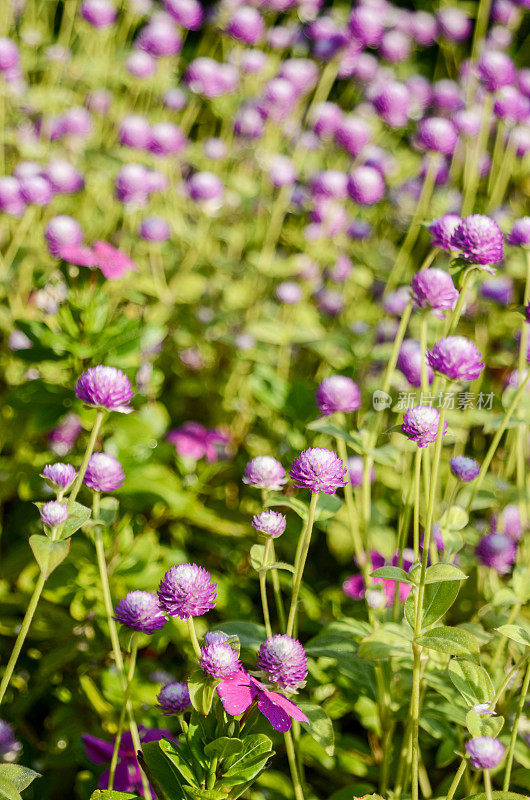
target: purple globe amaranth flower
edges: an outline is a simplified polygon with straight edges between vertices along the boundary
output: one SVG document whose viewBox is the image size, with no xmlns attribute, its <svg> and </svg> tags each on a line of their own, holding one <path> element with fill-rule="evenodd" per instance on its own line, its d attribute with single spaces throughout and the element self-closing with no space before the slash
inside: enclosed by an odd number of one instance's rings
<svg viewBox="0 0 530 800">
<path fill-rule="evenodd" d="M 260 488 L 272 490 L 280 490 L 287 481 L 287 476 L 283 467 L 279 461 L 271 456 L 264 455 L 256 457 L 246 464 L 243 480 L 244 483 Z"/>
<path fill-rule="evenodd" d="M 70 412 L 58 426 L 51 430 L 48 436 L 49 446 L 54 453 L 59 456 L 63 456 L 70 452 L 82 430 L 82 426 L 78 415 Z"/>
<path fill-rule="evenodd" d="M 102 452 L 98 452 L 91 455 L 88 463 L 83 481 L 91 490 L 98 492 L 110 492 L 115 490 L 122 486 L 125 480 L 125 475 L 119 461 L 111 455 Z"/>
<path fill-rule="evenodd" d="M 315 395 L 315 402 L 320 411 L 325 415 L 329 415 L 336 412 L 348 413 L 357 410 L 361 407 L 360 391 L 356 383 L 351 379 L 342 375 L 335 375 L 324 379 L 320 384 Z"/>
<path fill-rule="evenodd" d="M 138 149 L 148 149 L 151 143 L 151 127 L 148 121 L 144 117 L 137 115 L 130 115 L 123 118 L 119 126 L 118 133 L 118 138 L 121 144 Z"/>
<path fill-rule="evenodd" d="M 40 510 L 40 514 L 42 522 L 50 527 L 56 527 L 66 521 L 68 517 L 67 504 L 57 501 L 50 501 L 43 504 Z"/>
<path fill-rule="evenodd" d="M 204 636 L 204 641 L 205 645 L 209 645 L 215 643 L 225 643 L 230 640 L 230 636 L 222 631 L 208 631 Z"/>
<path fill-rule="evenodd" d="M 156 594 L 140 590 L 136 590 L 128 593 L 124 599 L 120 600 L 114 610 L 114 619 L 123 625 L 136 631 L 151 634 L 163 627 L 166 622 L 166 617 Z"/>
<path fill-rule="evenodd" d="M 514 222 L 512 229 L 507 238 L 508 244 L 515 246 L 530 247 L 530 215 L 519 219 Z"/>
<path fill-rule="evenodd" d="M 384 311 L 389 314 L 400 317 L 405 310 L 411 298 L 410 290 L 410 286 L 402 286 L 387 295 L 382 301 L 382 306 Z"/>
<path fill-rule="evenodd" d="M 262 16 L 257 9 L 249 5 L 243 5 L 236 9 L 230 18 L 225 31 L 233 38 L 250 45 L 258 43 L 263 37 L 265 26 Z"/>
<path fill-rule="evenodd" d="M 471 34 L 473 26 L 470 18 L 465 12 L 454 6 L 441 8 L 437 13 L 437 19 L 440 31 L 445 38 L 458 42 L 465 41 Z"/>
<path fill-rule="evenodd" d="M 197 30 L 201 25 L 204 15 L 202 7 L 198 0 L 164 0 L 164 4 L 167 11 L 176 21 L 181 27 L 187 30 Z"/>
<path fill-rule="evenodd" d="M 170 239 L 171 234 L 169 225 L 166 220 L 161 217 L 155 216 L 151 216 L 143 219 L 140 226 L 140 236 L 145 240 L 152 242 L 164 242 Z"/>
<path fill-rule="evenodd" d="M 226 679 L 231 677 L 242 668 L 242 665 L 237 651 L 227 642 L 215 641 L 202 647 L 200 663 L 202 668 L 207 674 L 216 679 Z"/>
<path fill-rule="evenodd" d="M 428 351 L 427 358 L 429 364 L 435 372 L 438 372 L 452 380 L 469 381 L 476 379 L 481 373 L 484 368 L 482 356 L 473 342 L 465 337 L 456 335 L 452 335 L 441 339 L 433 345 L 432 350 Z"/>
<path fill-rule="evenodd" d="M 493 518 L 493 531 L 496 533 L 502 533 L 508 536 L 513 540 L 517 542 L 521 539 L 523 532 L 523 523 L 521 517 L 521 513 L 518 505 L 513 503 L 505 506 L 501 513 Z"/>
<path fill-rule="evenodd" d="M 313 493 L 324 492 L 331 495 L 340 487 L 345 486 L 348 482 L 346 478 L 347 468 L 339 457 L 332 451 L 325 448 L 311 448 L 304 451 L 294 460 L 289 474 L 296 487 L 309 489 Z"/>
<path fill-rule="evenodd" d="M 164 715 L 182 714 L 191 704 L 188 686 L 186 682 L 173 681 L 163 686 L 157 697 L 158 704 Z"/>
<path fill-rule="evenodd" d="M 515 83 L 517 74 L 514 64 L 510 57 L 505 53 L 501 51 L 485 48 L 478 62 L 478 73 L 487 90 L 491 92 L 495 91 L 505 86 Z"/>
<path fill-rule="evenodd" d="M 69 162 L 63 159 L 54 159 L 47 164 L 44 174 L 55 192 L 61 194 L 71 194 L 80 191 L 84 185 L 84 181 L 80 172 Z"/>
<path fill-rule="evenodd" d="M 171 87 L 165 91 L 163 97 L 163 102 L 166 108 L 176 111 L 182 111 L 187 105 L 188 101 L 186 93 L 180 87 Z"/>
<path fill-rule="evenodd" d="M 187 185 L 188 194 L 194 201 L 204 203 L 220 205 L 223 199 L 224 193 L 224 187 L 222 182 L 215 174 L 208 172 L 197 172 L 188 180 Z"/>
<path fill-rule="evenodd" d="M 257 139 L 262 135 L 264 128 L 264 122 L 262 117 L 257 108 L 251 105 L 247 105 L 240 108 L 237 113 L 234 122 L 234 131 L 237 136 L 253 139 Z"/>
<path fill-rule="evenodd" d="M 496 94 L 494 105 L 494 114 L 508 124 L 512 125 L 518 122 L 525 122 L 528 118 L 530 107 L 530 102 L 527 97 L 520 92 L 515 86 L 503 86 Z"/>
<path fill-rule="evenodd" d="M 17 740 L 11 725 L 4 720 L 0 718 L 0 764 L 5 763 L 14 763 L 22 750 L 22 744 Z"/>
<path fill-rule="evenodd" d="M 462 455 L 458 455 L 450 459 L 450 466 L 453 476 L 464 482 L 469 482 L 475 480 L 478 476 L 480 472 L 480 464 L 475 460 L 473 458 Z"/>
<path fill-rule="evenodd" d="M 348 193 L 353 200 L 362 205 L 372 205 L 382 200 L 385 194 L 385 182 L 380 172 L 373 167 L 363 165 L 355 168 L 351 172 L 348 177 Z"/>
<path fill-rule="evenodd" d="M 304 648 L 299 641 L 285 634 L 278 634 L 271 637 L 261 644 L 258 654 L 256 664 L 258 668 L 266 673 L 270 681 L 284 689 L 294 691 L 304 682 L 307 674 L 307 659 Z"/>
<path fill-rule="evenodd" d="M 0 211 L 11 216 L 20 217 L 26 208 L 26 204 L 22 196 L 20 183 L 16 177 L 12 176 L 0 176 Z"/>
<path fill-rule="evenodd" d="M 485 736 L 479 736 L 468 741 L 465 746 L 472 765 L 477 769 L 493 769 L 500 763 L 504 755 L 505 747 L 497 738 Z"/>
<path fill-rule="evenodd" d="M 216 161 L 222 160 L 227 154 L 227 146 L 224 140 L 218 137 L 210 137 L 204 141 L 203 147 L 203 151 L 206 157 Z"/>
<path fill-rule="evenodd" d="M 314 89 L 317 83 L 319 73 L 318 68 L 313 60 L 301 58 L 289 58 L 284 61 L 279 72 L 279 76 L 291 82 L 300 96 L 304 95 Z"/>
<path fill-rule="evenodd" d="M 451 121 L 442 117 L 430 117 L 422 119 L 419 125 L 417 138 L 420 145 L 426 149 L 446 155 L 452 155 L 458 139 L 458 134 L 455 127 Z"/>
<path fill-rule="evenodd" d="M 483 265 L 494 265 L 503 258 L 503 234 L 496 222 L 489 217 L 477 214 L 467 217 L 461 221 L 454 231 L 451 240 L 451 244 L 455 250 L 459 251 L 461 256 L 467 263 Z"/>
<path fill-rule="evenodd" d="M 52 488 L 56 490 L 63 491 L 69 488 L 73 482 L 77 474 L 75 469 L 72 465 L 64 463 L 57 463 L 55 464 L 46 465 L 43 470 L 42 474 Z"/>
<path fill-rule="evenodd" d="M 84 0 L 81 4 L 80 11 L 85 20 L 96 28 L 106 28 L 113 25 L 117 16 L 117 10 L 110 0 Z"/>
<path fill-rule="evenodd" d="M 24 201 L 30 205 L 45 206 L 50 202 L 53 196 L 53 190 L 51 185 L 46 177 L 39 175 L 34 175 L 19 179 L 21 195 Z"/>
<path fill-rule="evenodd" d="M 422 362 L 422 351 L 420 343 L 416 340 L 410 339 L 405 339 L 401 346 L 396 364 L 397 368 L 402 372 L 410 384 L 414 386 L 420 387 L 422 378 L 421 370 Z M 429 386 L 433 382 L 434 374 L 431 368 L 427 363 L 426 354 L 424 354 L 424 358 L 426 366 L 426 373 Z"/>
<path fill-rule="evenodd" d="M 273 538 L 279 537 L 285 530 L 287 521 L 283 514 L 270 510 L 263 510 L 260 514 L 253 516 L 252 525 L 258 532 Z"/>
<path fill-rule="evenodd" d="M 433 221 L 429 226 L 429 230 L 432 235 L 432 243 L 434 247 L 440 248 L 448 252 L 455 249 L 452 244 L 452 238 L 456 229 L 462 222 L 462 218 L 455 214 L 445 214 L 440 218 Z"/>
<path fill-rule="evenodd" d="M 77 382 L 75 389 L 76 396 L 86 404 L 101 409 L 123 413 L 130 413 L 129 403 L 134 395 L 128 377 L 119 369 L 114 367 L 100 365 L 89 369 L 81 375 Z"/>
<path fill-rule="evenodd" d="M 138 47 L 145 51 L 150 55 L 156 58 L 163 57 L 174 56 L 179 54 L 182 48 L 182 38 L 178 29 L 166 14 L 162 17 L 152 17 L 148 23 L 141 31 L 136 40 Z"/>
<path fill-rule="evenodd" d="M 324 102 L 316 105 L 311 111 L 309 118 L 309 124 L 320 139 L 329 139 L 335 135 L 343 118 L 343 111 L 336 103 L 328 102 Z"/>
<path fill-rule="evenodd" d="M 512 538 L 506 534 L 502 533 L 489 533 L 481 539 L 476 549 L 476 554 L 483 565 L 493 568 L 501 575 L 507 574 L 511 569 L 516 559 L 517 553 L 517 548 L 516 544 Z"/>
<path fill-rule="evenodd" d="M 513 303 L 513 296 L 514 292 L 513 285 L 513 280 L 508 276 L 500 275 L 498 276 L 493 276 L 483 282 L 480 288 L 480 293 L 483 298 L 493 301 L 502 305 L 508 305 Z"/>
<path fill-rule="evenodd" d="M 351 485 L 355 487 L 363 485 L 364 469 L 364 459 L 360 456 L 350 456 L 347 461 L 347 465 L 348 475 Z M 373 483 L 375 476 L 374 468 L 372 467 L 369 477 L 370 483 Z"/>
<path fill-rule="evenodd" d="M 407 410 L 404 415 L 403 419 L 402 430 L 406 437 L 415 442 L 418 446 L 423 448 L 436 441 L 440 419 L 440 415 L 437 409 L 431 406 L 425 405 L 419 405 Z M 445 436 L 447 429 L 447 424 L 445 421 L 441 437 Z"/>
<path fill-rule="evenodd" d="M 180 128 L 175 124 L 168 122 L 161 122 L 152 126 L 151 131 L 151 141 L 149 147 L 150 151 L 156 155 L 163 156 L 174 155 L 180 152 L 186 147 L 187 143 L 186 137 Z"/>
<path fill-rule="evenodd" d="M 283 303 L 289 305 L 294 305 L 300 303 L 303 298 L 303 293 L 301 288 L 295 281 L 284 281 L 277 286 L 275 294 L 278 300 Z"/>
<path fill-rule="evenodd" d="M 434 267 L 417 272 L 411 281 L 412 295 L 415 302 L 421 307 L 442 310 L 452 309 L 456 303 L 459 293 L 455 286 L 451 277 L 448 273 L 441 269 Z"/>
<path fill-rule="evenodd" d="M 6 37 L 0 37 L 0 71 L 5 73 L 12 70 L 18 66 L 20 59 L 18 47 L 14 41 Z"/>
<path fill-rule="evenodd" d="M 378 46 L 381 42 L 384 33 L 383 20 L 379 9 L 374 6 L 359 4 L 352 12 L 348 21 L 349 32 L 365 46 L 374 47 Z"/>
<path fill-rule="evenodd" d="M 394 29 L 386 32 L 383 36 L 379 50 L 380 55 L 386 60 L 392 63 L 400 63 L 406 61 L 410 56 L 412 47 L 412 43 L 410 37 L 402 31 Z"/>
<path fill-rule="evenodd" d="M 280 188 L 286 186 L 292 186 L 296 180 L 296 171 L 292 161 L 287 156 L 279 155 L 275 155 L 271 160 L 267 171 L 269 179 L 275 188 Z"/>
<path fill-rule="evenodd" d="M 186 621 L 189 617 L 201 616 L 216 606 L 217 587 L 215 583 L 211 583 L 211 577 L 209 572 L 196 564 L 185 563 L 171 567 L 166 573 L 160 584 L 158 591 L 158 596 L 162 607 L 169 616 L 176 616 Z"/>
<path fill-rule="evenodd" d="M 52 255 L 59 257 L 63 248 L 81 245 L 83 240 L 83 232 L 81 227 L 77 221 L 73 217 L 66 215 L 59 215 L 52 218 L 45 229 L 45 237 L 47 241 L 49 250 Z"/>
<path fill-rule="evenodd" d="M 351 114 L 343 117 L 340 121 L 335 132 L 335 138 L 338 144 L 346 150 L 354 158 L 358 156 L 366 145 L 370 142 L 372 135 L 371 130 L 367 122 L 359 116 Z"/>
<path fill-rule="evenodd" d="M 375 109 L 381 118 L 392 128 L 400 128 L 408 124 L 408 120 L 410 101 L 410 93 L 406 85 L 397 81 L 389 81 L 387 82 L 382 82 L 380 87 L 371 99 Z"/>
</svg>

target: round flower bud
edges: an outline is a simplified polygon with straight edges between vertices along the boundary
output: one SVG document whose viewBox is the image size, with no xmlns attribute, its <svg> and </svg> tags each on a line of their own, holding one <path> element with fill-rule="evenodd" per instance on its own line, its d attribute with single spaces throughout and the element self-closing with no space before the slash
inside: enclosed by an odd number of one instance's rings
<svg viewBox="0 0 530 800">
<path fill-rule="evenodd" d="M 462 220 L 458 215 L 452 214 L 446 214 L 440 218 L 433 221 L 429 226 L 429 230 L 432 235 L 432 243 L 434 247 L 437 247 L 449 252 L 454 249 L 452 245 L 452 237 L 456 229 Z"/>
<path fill-rule="evenodd" d="M 418 341 L 411 339 L 405 339 L 401 346 L 396 364 L 397 368 L 402 372 L 410 384 L 414 386 L 421 387 L 422 374 L 421 376 L 422 356 L 421 346 Z M 426 363 L 426 373 L 429 386 L 434 378 L 434 374 L 430 366 Z M 424 353 L 425 362 L 427 361 Z"/>
<path fill-rule="evenodd" d="M 278 634 L 270 637 L 260 646 L 256 664 L 258 668 L 266 673 L 270 681 L 282 688 L 293 691 L 300 687 L 307 675 L 307 658 L 303 647 L 299 641 L 287 635 Z"/>
<path fill-rule="evenodd" d="M 50 527 L 56 527 L 66 521 L 68 517 L 68 513 L 66 504 L 58 501 L 50 501 L 42 505 L 40 510 L 40 514 L 42 522 Z"/>
<path fill-rule="evenodd" d="M 191 703 L 188 686 L 186 682 L 173 681 L 162 687 L 157 697 L 159 707 L 165 715 L 181 714 L 189 707 Z"/>
<path fill-rule="evenodd" d="M 471 20 L 465 12 L 454 6 L 449 7 L 444 7 L 439 10 L 437 14 L 437 20 L 441 34 L 446 38 L 456 42 L 465 41 L 471 34 L 473 26 Z"/>
<path fill-rule="evenodd" d="M 26 208 L 26 204 L 22 196 L 20 183 L 16 177 L 12 176 L 0 176 L 0 211 L 11 216 L 20 217 Z"/>
<path fill-rule="evenodd" d="M 44 176 L 34 175 L 20 180 L 20 190 L 22 198 L 28 204 L 39 206 L 46 206 L 51 200 L 53 196 L 53 190 L 49 181 Z"/>
<path fill-rule="evenodd" d="M 348 413 L 357 410 L 361 407 L 361 401 L 359 389 L 356 383 L 348 377 L 340 375 L 335 375 L 324 379 L 320 384 L 317 390 L 315 397 L 316 404 L 319 409 L 325 416 L 336 412 Z"/>
<path fill-rule="evenodd" d="M 412 296 L 417 305 L 423 308 L 429 308 L 443 310 L 453 309 L 459 296 L 459 292 L 455 287 L 451 276 L 443 270 L 435 267 L 432 267 L 416 273 L 411 282 Z"/>
<path fill-rule="evenodd" d="M 6 73 L 18 67 L 20 57 L 18 48 L 14 41 L 6 37 L 0 37 L 0 71 Z"/>
<path fill-rule="evenodd" d="M 116 19 L 117 11 L 113 4 L 108 0 L 83 0 L 80 10 L 83 17 L 87 21 L 95 28 L 106 28 L 112 26 Z"/>
<path fill-rule="evenodd" d="M 371 99 L 375 109 L 380 117 L 392 128 L 400 128 L 408 124 L 408 120 L 410 101 L 410 94 L 408 88 L 402 83 L 390 80 L 381 83 L 380 87 Z"/>
<path fill-rule="evenodd" d="M 187 187 L 189 195 L 195 202 L 210 202 L 221 203 L 224 195 L 224 188 L 220 179 L 212 173 L 208 172 L 197 172 L 188 180 Z"/>
<path fill-rule="evenodd" d="M 278 285 L 276 289 L 276 297 L 281 302 L 288 305 L 295 305 L 301 301 L 303 297 L 302 289 L 298 284 L 293 281 L 285 281 Z"/>
<path fill-rule="evenodd" d="M 352 456 L 348 458 L 347 463 L 348 474 L 351 485 L 355 487 L 363 485 L 364 463 L 362 456 Z M 370 483 L 374 483 L 375 475 L 374 469 L 372 467 L 369 478 Z"/>
<path fill-rule="evenodd" d="M 247 105 L 240 108 L 236 115 L 234 123 L 234 131 L 237 136 L 253 139 L 259 138 L 263 132 L 264 128 L 263 118 L 257 109 L 251 105 Z"/>
<path fill-rule="evenodd" d="M 309 59 L 297 58 L 291 58 L 284 61 L 279 72 L 279 76 L 289 81 L 295 87 L 297 94 L 304 95 L 314 89 L 318 80 L 318 68 L 314 61 Z"/>
<path fill-rule="evenodd" d="M 267 172 L 269 179 L 275 188 L 279 188 L 287 186 L 292 186 L 296 180 L 296 170 L 291 160 L 287 156 L 277 155 L 271 159 Z"/>
<path fill-rule="evenodd" d="M 530 109 L 530 101 L 520 91 L 513 86 L 505 86 L 497 92 L 494 104 L 494 113 L 502 120 L 512 125 L 518 122 L 524 122 L 528 117 Z"/>
<path fill-rule="evenodd" d="M 157 58 L 177 55 L 182 50 L 182 39 L 179 31 L 172 23 L 168 16 L 164 18 L 154 18 L 142 29 L 136 41 L 137 45 L 151 55 Z"/>
<path fill-rule="evenodd" d="M 45 176 L 51 185 L 53 190 L 60 194 L 71 194 L 81 190 L 84 185 L 83 177 L 75 167 L 67 161 L 63 159 L 55 159 L 49 162 L 45 170 Z"/>
<path fill-rule="evenodd" d="M 76 396 L 86 404 L 98 408 L 121 413 L 130 413 L 129 403 L 134 395 L 128 377 L 118 368 L 100 365 L 89 369 L 80 376 L 75 388 Z"/>
<path fill-rule="evenodd" d="M 148 149 L 151 142 L 151 127 L 148 121 L 140 115 L 130 115 L 123 118 L 120 124 L 118 132 L 118 138 L 121 144 L 138 149 Z"/>
<path fill-rule="evenodd" d="M 162 156 L 173 155 L 182 151 L 188 143 L 186 137 L 178 126 L 169 122 L 160 122 L 151 127 L 151 141 L 149 147 L 150 151 L 156 155 Z"/>
<path fill-rule="evenodd" d="M 367 122 L 358 116 L 351 114 L 341 118 L 336 128 L 335 137 L 338 144 L 346 150 L 349 154 L 355 158 L 360 154 L 363 149 L 370 141 L 372 137 L 371 130 Z"/>
<path fill-rule="evenodd" d="M 164 0 L 164 4 L 167 11 L 176 21 L 181 27 L 187 30 L 197 30 L 200 26 L 204 16 L 202 7 L 198 0 Z"/>
<path fill-rule="evenodd" d="M 229 35 L 233 38 L 249 45 L 253 45 L 260 41 L 263 37 L 265 27 L 263 19 L 258 10 L 249 5 L 243 5 L 236 9 L 229 20 L 226 30 Z"/>
<path fill-rule="evenodd" d="M 313 493 L 324 492 L 332 495 L 338 488 L 346 485 L 347 481 L 345 477 L 347 470 L 341 459 L 333 451 L 323 448 L 311 448 L 304 451 L 294 460 L 289 474 L 296 487 L 309 489 Z"/>
<path fill-rule="evenodd" d="M 337 104 L 330 102 L 323 102 L 315 106 L 311 112 L 309 119 L 309 123 L 319 138 L 324 139 L 328 139 L 335 135 L 343 118 L 343 114 L 342 110 Z"/>
<path fill-rule="evenodd" d="M 98 492 L 110 492 L 115 490 L 122 486 L 125 480 L 125 476 L 120 462 L 112 456 L 105 453 L 100 452 L 92 454 L 89 460 L 83 481 L 92 490 Z"/>
<path fill-rule="evenodd" d="M 372 205 L 382 200 L 385 194 L 385 183 L 383 178 L 378 170 L 369 166 L 360 166 L 353 169 L 348 178 L 348 193 L 353 200 L 362 205 Z"/>
<path fill-rule="evenodd" d="M 172 567 L 166 573 L 159 586 L 158 595 L 162 607 L 169 616 L 176 616 L 186 621 L 189 617 L 201 616 L 215 607 L 217 592 L 216 584 L 211 583 L 210 573 L 200 566 L 190 563 L 184 563 Z"/>
<path fill-rule="evenodd" d="M 530 216 L 526 216 L 515 221 L 511 231 L 507 238 L 508 243 L 513 246 L 530 247 Z"/>
<path fill-rule="evenodd" d="M 264 455 L 256 457 L 246 464 L 243 480 L 244 483 L 260 488 L 272 490 L 281 490 L 282 486 L 287 482 L 287 477 L 284 468 L 278 460 L 271 456 Z"/>
<path fill-rule="evenodd" d="M 151 77 L 157 73 L 157 63 L 155 57 L 145 50 L 134 49 L 128 57 L 125 64 L 128 73 L 133 76 L 140 79 L 145 79 Z"/>
<path fill-rule="evenodd" d="M 507 574 L 511 569 L 516 559 L 517 553 L 517 548 L 516 544 L 512 538 L 506 534 L 494 532 L 486 535 L 480 540 L 475 553 L 483 565 L 493 568 L 501 575 Z"/>
<path fill-rule="evenodd" d="M 467 262 L 472 264 L 491 265 L 500 261 L 503 256 L 503 235 L 497 223 L 489 217 L 482 215 L 476 214 L 466 217 L 455 229 L 451 241 L 452 247 L 460 252 L 461 257 Z"/>
<path fill-rule="evenodd" d="M 252 521 L 252 525 L 258 532 L 273 538 L 279 537 L 285 530 L 287 521 L 283 514 L 270 510 L 266 510 L 254 516 Z"/>
<path fill-rule="evenodd" d="M 440 418 L 438 410 L 431 406 L 416 406 L 406 411 L 403 418 L 402 431 L 406 437 L 415 442 L 418 446 L 423 448 L 436 441 Z M 447 423 L 444 423 L 444 427 L 442 433 L 443 438 L 447 430 Z"/>
<path fill-rule="evenodd" d="M 187 97 L 185 92 L 178 87 L 171 87 L 164 92 L 163 98 L 163 102 L 166 108 L 176 111 L 181 111 L 187 106 Z"/>
<path fill-rule="evenodd" d="M 202 647 L 200 663 L 203 670 L 209 675 L 216 679 L 227 679 L 231 677 L 242 668 L 238 653 L 231 645 L 225 642 L 213 642 Z"/>
<path fill-rule="evenodd" d="M 167 619 L 156 595 L 146 591 L 136 590 L 128 593 L 124 599 L 120 600 L 114 610 L 114 619 L 123 625 L 136 631 L 151 634 L 163 627 Z"/>
<path fill-rule="evenodd" d="M 496 738 L 485 736 L 480 736 L 470 740 L 466 744 L 466 750 L 470 758 L 472 765 L 477 769 L 493 769 L 500 763 L 504 755 L 505 749 L 504 745 Z"/>
<path fill-rule="evenodd" d="M 227 154 L 227 145 L 223 139 L 216 137 L 210 137 L 204 141 L 203 147 L 203 151 L 206 157 L 216 161 L 222 160 Z"/>
<path fill-rule="evenodd" d="M 42 474 L 52 488 L 59 491 L 63 491 L 69 488 L 73 482 L 77 474 L 75 469 L 72 465 L 64 463 L 57 463 L 55 464 L 46 465 L 43 470 Z"/>
<path fill-rule="evenodd" d="M 492 92 L 497 90 L 504 86 L 512 84 L 516 81 L 516 69 L 511 59 L 506 53 L 485 48 L 479 60 L 478 65 L 478 70 L 479 76 L 488 91 Z"/>
<path fill-rule="evenodd" d="M 425 149 L 447 155 L 452 155 L 458 139 L 458 135 L 453 123 L 449 120 L 442 117 L 428 117 L 421 121 L 418 128 L 418 143 Z"/>
<path fill-rule="evenodd" d="M 351 34 L 365 46 L 374 47 L 379 45 L 383 37 L 384 31 L 382 16 L 379 10 L 375 7 L 359 4 L 352 12 L 348 21 L 348 26 Z"/>
<path fill-rule="evenodd" d="M 450 466 L 453 476 L 464 482 L 469 482 L 474 480 L 480 474 L 480 464 L 475 460 L 469 457 L 463 455 L 459 455 L 450 459 Z"/>
<path fill-rule="evenodd" d="M 484 368 L 482 356 L 473 342 L 462 336 L 453 335 L 441 339 L 433 345 L 432 350 L 428 351 L 427 356 L 428 362 L 434 371 L 438 372 L 452 380 L 469 381 L 476 379 L 481 373 Z"/>
<path fill-rule="evenodd" d="M 151 216 L 143 219 L 140 226 L 140 236 L 145 240 L 153 242 L 163 242 L 169 240 L 171 234 L 169 226 L 165 219 L 157 216 Z"/>
<path fill-rule="evenodd" d="M 506 506 L 498 517 L 495 517 L 495 532 L 497 532 L 505 534 L 515 541 L 519 541 L 523 533 L 523 524 L 520 511 L 518 505 L 513 503 Z"/>
<path fill-rule="evenodd" d="M 80 225 L 74 218 L 67 215 L 58 215 L 50 220 L 45 230 L 45 237 L 47 241 L 49 250 L 52 255 L 59 257 L 63 248 L 81 245 L 83 238 L 83 232 Z"/>
</svg>

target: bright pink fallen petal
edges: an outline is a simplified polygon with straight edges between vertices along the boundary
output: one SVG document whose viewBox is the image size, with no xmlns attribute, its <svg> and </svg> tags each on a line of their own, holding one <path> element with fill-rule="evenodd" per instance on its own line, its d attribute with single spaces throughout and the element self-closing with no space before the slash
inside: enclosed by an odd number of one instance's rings
<svg viewBox="0 0 530 800">
<path fill-rule="evenodd" d="M 96 256 L 90 247 L 82 245 L 63 246 L 59 252 L 60 258 L 72 264 L 81 266 L 92 267 L 96 266 Z"/>
<path fill-rule="evenodd" d="M 96 259 L 96 263 L 107 280 L 115 280 L 120 278 L 128 271 L 137 271 L 137 266 L 126 254 L 104 241 L 96 241 L 93 246 Z"/>
<path fill-rule="evenodd" d="M 300 708 L 291 700 L 285 696 L 277 692 L 272 692 L 265 689 L 260 693 L 276 705 L 280 706 L 289 716 L 298 721 L 301 721 L 309 723 L 309 720 Z"/>
<path fill-rule="evenodd" d="M 287 713 L 278 705 L 270 700 L 264 692 L 259 695 L 258 708 L 269 721 L 273 728 L 279 732 L 284 733 L 290 729 L 291 725 L 291 719 Z"/>
<path fill-rule="evenodd" d="M 236 674 L 233 678 L 223 681 L 217 686 L 217 691 L 226 712 L 232 716 L 238 716 L 249 708 L 258 693 L 256 688 L 250 685 L 248 681 L 248 677 L 245 673 L 241 672 Z"/>
</svg>

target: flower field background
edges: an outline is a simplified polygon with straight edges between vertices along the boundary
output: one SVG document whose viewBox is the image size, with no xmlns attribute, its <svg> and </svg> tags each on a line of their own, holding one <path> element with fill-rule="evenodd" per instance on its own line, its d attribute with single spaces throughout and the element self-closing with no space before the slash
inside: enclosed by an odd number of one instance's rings
<svg viewBox="0 0 530 800">
<path fill-rule="evenodd" d="M 376 800 L 522 800 L 530 795 L 530 562 L 528 465 L 530 456 L 530 19 L 528 0 L 399 3 L 307 0 L 227 0 L 202 6 L 192 0 L 3 0 L 0 4 L 0 328 L 1 332 L 0 799 L 340 800 L 371 796 Z"/>
</svg>

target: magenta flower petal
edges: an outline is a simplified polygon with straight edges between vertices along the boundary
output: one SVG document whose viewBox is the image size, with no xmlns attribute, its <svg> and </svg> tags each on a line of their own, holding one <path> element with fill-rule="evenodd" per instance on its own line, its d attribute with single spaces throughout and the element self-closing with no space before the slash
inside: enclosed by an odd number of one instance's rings
<svg viewBox="0 0 530 800">
<path fill-rule="evenodd" d="M 237 716 L 247 710 L 258 693 L 257 689 L 250 683 L 250 678 L 242 669 L 238 673 L 231 678 L 223 681 L 217 686 L 217 691 L 226 712 L 232 716 Z"/>
<path fill-rule="evenodd" d="M 135 263 L 123 252 L 104 241 L 96 241 L 93 246 L 97 265 L 107 280 L 115 280 L 120 278 L 128 271 L 138 271 Z"/>
<path fill-rule="evenodd" d="M 278 705 L 274 703 L 264 692 L 260 694 L 258 702 L 258 708 L 268 720 L 274 729 L 282 733 L 287 732 L 291 727 L 291 719 L 287 713 Z"/>
<path fill-rule="evenodd" d="M 272 702 L 276 705 L 281 707 L 290 717 L 298 721 L 301 721 L 309 723 L 309 720 L 301 709 L 291 700 L 285 696 L 279 693 L 270 691 L 266 689 L 262 689 L 262 694 L 268 698 Z"/>
<path fill-rule="evenodd" d="M 82 734 L 82 740 L 86 755 L 89 760 L 96 764 L 100 764 L 110 762 L 113 752 L 114 746 L 112 742 L 105 741 L 89 734 Z"/>
<path fill-rule="evenodd" d="M 69 263 L 81 266 L 90 267 L 94 267 L 96 264 L 96 257 L 93 251 L 90 247 L 83 245 L 71 245 L 61 247 L 58 254 L 60 258 Z"/>
</svg>

